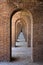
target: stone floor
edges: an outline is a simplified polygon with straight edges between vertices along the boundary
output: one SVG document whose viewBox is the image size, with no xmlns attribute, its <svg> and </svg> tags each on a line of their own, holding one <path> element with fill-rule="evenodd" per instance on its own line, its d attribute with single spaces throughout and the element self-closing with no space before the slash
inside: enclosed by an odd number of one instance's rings
<svg viewBox="0 0 43 65">
<path fill-rule="evenodd" d="M 12 62 L 0 62 L 0 65 L 43 65 L 43 63 L 36 63 L 31 61 L 31 56 L 32 52 L 31 51 L 31 47 L 13 47 L 12 50 L 12 59 L 13 57 Z"/>
<path fill-rule="evenodd" d="M 32 52 L 31 51 L 31 46 L 30 48 L 26 47 L 15 47 L 17 48 L 13 47 L 12 50 L 12 56 L 15 62 L 19 61 L 17 62 L 24 61 L 26 62 L 27 61 L 31 62 L 31 56 Z"/>
<path fill-rule="evenodd" d="M 43 65 L 43 63 L 35 63 L 23 62 L 0 62 L 0 65 Z"/>
</svg>

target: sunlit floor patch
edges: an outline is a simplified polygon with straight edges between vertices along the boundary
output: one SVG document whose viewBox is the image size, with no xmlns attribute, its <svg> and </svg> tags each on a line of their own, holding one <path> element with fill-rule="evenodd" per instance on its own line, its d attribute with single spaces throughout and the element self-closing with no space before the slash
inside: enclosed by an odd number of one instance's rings
<svg viewBox="0 0 43 65">
<path fill-rule="evenodd" d="M 31 51 L 31 46 L 30 48 L 26 47 L 15 47 L 17 48 L 13 47 L 12 50 L 12 57 L 14 60 L 21 61 L 27 61 L 31 62 L 31 56 L 32 52 Z"/>
</svg>

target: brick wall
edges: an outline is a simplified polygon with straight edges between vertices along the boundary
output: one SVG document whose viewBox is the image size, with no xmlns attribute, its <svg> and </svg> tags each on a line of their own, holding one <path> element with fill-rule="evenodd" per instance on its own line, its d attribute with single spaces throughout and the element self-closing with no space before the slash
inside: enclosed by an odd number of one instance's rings
<svg viewBox="0 0 43 65">
<path fill-rule="evenodd" d="M 11 4 L 13 3 L 8 0 L 0 0 L 0 61 L 10 61 L 10 21 L 11 13 L 16 9 L 18 9 L 16 7 L 18 6 L 16 6 L 13 4 Z M 25 3 L 27 2 L 19 4 L 19 7 L 22 8 L 24 7 L 25 10 L 25 8 L 31 11 L 32 12 L 33 20 L 33 60 L 36 61 L 41 61 L 42 60 L 43 62 L 43 7 L 42 6 L 38 6 L 38 8 L 37 8 L 35 3 L 30 3 L 29 5 L 29 2 Z"/>
<path fill-rule="evenodd" d="M 34 30 L 33 39 L 33 60 L 36 61 L 43 61 L 43 7 L 42 6 L 40 7 L 36 7 L 38 8 L 33 11 L 37 14 L 34 14 L 34 23 L 33 26 L 34 24 L 34 28 L 33 32 Z"/>
<path fill-rule="evenodd" d="M 9 15 L 9 10 L 8 12 L 9 7 L 7 5 L 6 0 L 5 2 L 1 2 L 0 0 L 0 61 L 6 61 L 10 60 L 10 51 L 9 53 L 10 49 L 10 23 L 9 20 L 10 22 Z"/>
</svg>

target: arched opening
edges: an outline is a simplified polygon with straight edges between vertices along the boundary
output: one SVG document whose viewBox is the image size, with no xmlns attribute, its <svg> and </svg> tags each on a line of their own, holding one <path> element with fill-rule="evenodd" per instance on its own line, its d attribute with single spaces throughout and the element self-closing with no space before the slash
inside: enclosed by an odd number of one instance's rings
<svg viewBox="0 0 43 65">
<path fill-rule="evenodd" d="M 16 32 L 15 30 L 16 36 L 15 34 L 16 40 L 16 42 L 15 46 L 18 47 L 16 45 L 23 46 L 29 46 L 25 44 L 27 41 L 25 37 L 25 36 L 24 32 L 26 28 L 28 31 L 27 26 L 27 25 L 23 19 L 18 19 L 16 23 L 15 24 L 16 28 L 15 26 Z M 18 30 L 19 28 L 19 32 Z M 24 40 L 25 38 L 25 42 Z M 27 36 L 27 35 L 26 34 L 26 36 Z M 23 44 L 24 44 L 25 45 L 23 45 Z"/>
<path fill-rule="evenodd" d="M 32 47 L 33 43 L 33 21 L 32 16 L 30 12 L 26 10 L 21 9 L 16 11 L 15 11 L 12 16 L 11 19 L 12 17 L 11 23 L 12 21 L 11 30 L 12 28 L 11 33 L 11 43 L 12 41 L 11 46 L 12 49 L 12 45 L 14 47 L 18 37 L 21 31 L 23 32 L 25 39 L 27 42 L 27 46 L 30 46 L 31 48 L 31 60 L 32 58 L 33 45 Z M 12 53 L 11 56 L 12 58 Z M 11 52 L 12 52 L 12 51 L 11 50 Z M 15 52 L 14 51 L 14 53 L 15 53 Z"/>
</svg>

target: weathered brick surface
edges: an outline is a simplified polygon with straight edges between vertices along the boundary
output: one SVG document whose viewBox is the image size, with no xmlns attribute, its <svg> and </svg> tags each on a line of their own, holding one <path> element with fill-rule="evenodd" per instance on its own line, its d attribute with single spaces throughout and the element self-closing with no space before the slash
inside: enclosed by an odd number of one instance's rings
<svg viewBox="0 0 43 65">
<path fill-rule="evenodd" d="M 0 2 L 0 61 L 6 61 L 10 60 L 10 51 L 9 53 L 10 49 L 10 23 L 9 14 L 9 10 L 8 12 L 9 7 L 8 7 L 6 2 Z"/>
<path fill-rule="evenodd" d="M 38 2 L 37 4 L 33 2 L 29 2 L 25 3 L 27 2 L 21 3 L 16 4 L 18 3 L 14 4 L 13 5 L 13 0 L 12 1 L 11 3 L 11 0 L 0 0 L 0 61 L 9 61 L 10 59 L 10 20 L 11 14 L 15 9 L 20 8 L 31 10 L 29 11 L 32 13 L 33 19 L 33 61 L 43 61 L 43 8 L 41 4 L 40 7 Z M 30 4 L 29 5 L 29 3 L 30 3 Z M 19 6 L 16 6 L 17 5 Z M 36 7 L 36 5 L 37 5 L 37 6 Z"/>
<path fill-rule="evenodd" d="M 33 41 L 33 60 L 36 61 L 43 61 L 43 10 L 42 6 L 40 10 L 40 6 L 36 11 L 35 9 L 35 13 L 36 13 L 34 17 L 34 28 Z"/>
</svg>

